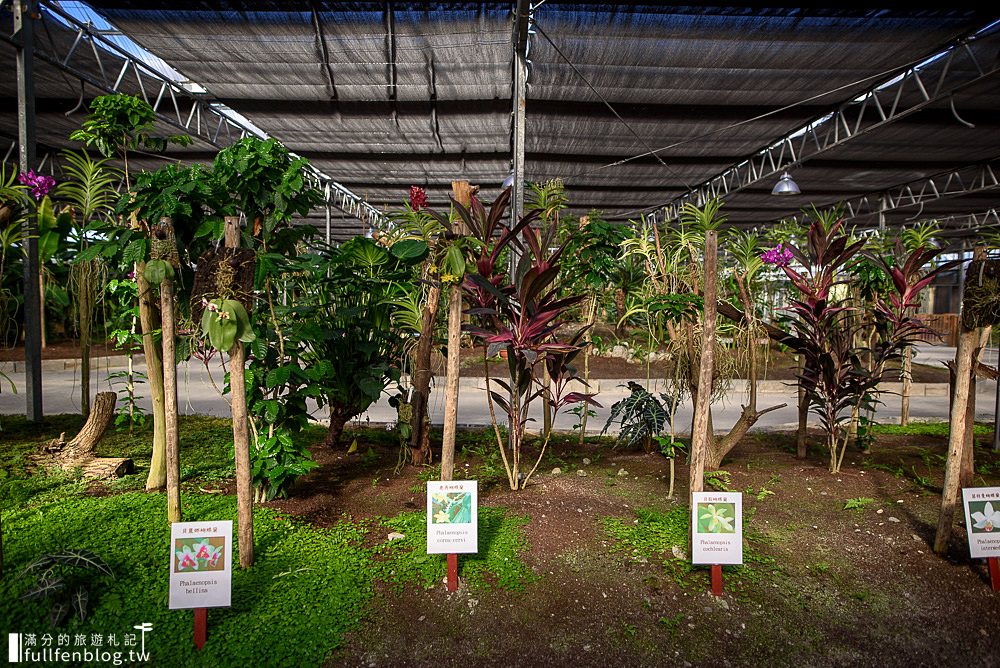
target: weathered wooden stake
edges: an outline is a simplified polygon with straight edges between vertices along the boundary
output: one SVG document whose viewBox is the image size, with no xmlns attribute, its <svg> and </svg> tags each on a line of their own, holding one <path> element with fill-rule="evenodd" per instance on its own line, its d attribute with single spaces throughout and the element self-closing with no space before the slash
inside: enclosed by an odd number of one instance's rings
<svg viewBox="0 0 1000 668">
<path fill-rule="evenodd" d="M 174 284 L 172 279 L 165 277 L 160 285 L 163 359 L 165 406 L 166 468 L 167 516 L 169 523 L 181 521 L 178 411 L 176 376 L 175 332 L 174 309 Z"/>
<path fill-rule="evenodd" d="M 904 349 L 902 364 L 902 381 L 901 404 L 901 413 L 900 422 L 901 426 L 908 426 L 910 415 L 910 399 L 912 387 L 912 347 L 908 346 Z"/>
<path fill-rule="evenodd" d="M 254 560 L 253 529 L 253 507 L 251 465 L 250 458 L 245 373 L 245 350 L 242 342 L 236 341 L 229 352 L 230 366 L 231 409 L 236 471 L 238 514 L 238 539 L 240 563 L 242 568 L 252 567 Z M 240 245 L 239 217 L 225 217 L 225 247 L 237 249 Z"/>
<path fill-rule="evenodd" d="M 965 327 L 960 318 L 960 329 L 955 361 L 955 376 L 950 415 L 949 441 L 943 489 L 941 510 L 933 550 L 939 554 L 946 554 L 953 527 L 955 510 L 959 493 L 960 481 L 966 434 L 966 426 L 973 359 L 979 339 L 979 330 Z"/>
<path fill-rule="evenodd" d="M 446 388 L 442 446 L 441 480 L 453 480 L 459 387 L 461 340 L 462 299 L 460 283 L 451 287 L 449 298 L 447 359 L 446 364 Z M 452 186 L 454 199 L 466 207 L 470 206 L 472 194 L 470 184 L 466 181 L 453 181 Z M 464 234 L 466 230 L 460 229 L 460 223 L 456 223 L 455 233 Z"/>
<path fill-rule="evenodd" d="M 690 461 L 689 494 L 704 491 L 704 471 L 709 439 L 709 417 L 714 367 L 714 353 L 716 334 L 717 256 L 717 233 L 713 230 L 706 231 L 704 257 L 704 309 L 701 354 L 697 396 L 695 402 Z"/>
</svg>

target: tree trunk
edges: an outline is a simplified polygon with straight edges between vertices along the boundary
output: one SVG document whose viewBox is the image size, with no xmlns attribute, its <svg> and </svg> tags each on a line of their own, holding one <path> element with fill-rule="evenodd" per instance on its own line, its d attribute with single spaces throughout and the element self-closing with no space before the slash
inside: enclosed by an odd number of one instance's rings
<svg viewBox="0 0 1000 668">
<path fill-rule="evenodd" d="M 93 307 L 93 276 L 88 270 L 80 272 L 81 277 L 87 276 L 78 282 L 79 293 L 77 297 L 78 301 L 80 337 L 81 371 L 81 413 L 87 418 L 90 408 L 91 352 L 91 343 L 92 333 L 91 328 Z"/>
<path fill-rule="evenodd" d="M 229 352 L 230 366 L 231 409 L 236 475 L 238 522 L 238 547 L 241 568 L 248 569 L 254 562 L 253 523 L 253 497 L 245 371 L 245 349 L 242 342 L 236 341 Z M 239 218 L 235 217 L 225 217 L 225 247 L 230 248 L 238 248 L 240 244 Z"/>
<path fill-rule="evenodd" d="M 709 417 L 714 367 L 714 352 L 716 332 L 717 235 L 714 230 L 706 231 L 704 255 L 704 315 L 701 356 L 699 365 L 698 390 L 695 401 L 690 462 L 689 493 L 704 491 L 704 475 L 709 439 Z"/>
<path fill-rule="evenodd" d="M 162 352 L 164 364 L 165 426 L 166 447 L 165 451 L 167 510 L 168 523 L 181 522 L 179 443 L 176 368 L 174 307 L 175 307 L 174 286 L 173 279 L 165 278 L 160 286 L 162 325 Z"/>
<path fill-rule="evenodd" d="M 706 459 L 705 466 L 707 470 L 714 470 L 719 468 L 724 458 L 740 441 L 761 417 L 767 413 L 788 406 L 784 403 L 759 411 L 754 410 L 749 406 L 743 406 L 740 417 L 728 434 L 712 441 Z"/>
<path fill-rule="evenodd" d="M 96 395 L 93 408 L 80 432 L 70 441 L 60 453 L 60 457 L 64 458 L 66 462 L 83 462 L 94 458 L 96 446 L 109 426 L 113 422 L 117 395 L 113 392 L 103 392 Z"/>
<path fill-rule="evenodd" d="M 356 413 L 352 413 L 349 408 L 335 404 L 331 402 L 329 409 L 329 422 L 327 435 L 323 444 L 329 447 L 337 447 L 340 442 L 345 426 Z"/>
<path fill-rule="evenodd" d="M 972 487 L 974 480 L 974 432 L 976 408 L 977 380 L 979 365 L 979 358 L 983 349 L 988 343 L 992 328 L 987 326 L 978 330 L 978 344 L 973 356 L 970 378 L 969 398 L 966 413 L 962 466 L 960 471 L 959 482 L 960 487 Z"/>
<path fill-rule="evenodd" d="M 430 388 L 430 382 L 432 378 L 431 365 L 431 356 L 433 348 L 433 334 L 441 293 L 440 286 L 435 285 L 430 288 L 427 301 L 422 314 L 420 339 L 417 346 L 413 379 L 413 391 L 412 404 L 413 408 L 412 429 L 410 446 L 412 463 L 418 466 L 432 463 L 432 452 L 430 448 L 428 411 Z"/>
<path fill-rule="evenodd" d="M 163 383 L 163 365 L 161 344 L 153 339 L 154 333 L 160 329 L 160 315 L 149 284 L 143 276 L 146 263 L 138 263 L 135 268 L 135 277 L 137 285 L 144 356 L 147 368 L 147 378 L 152 406 L 153 434 L 152 451 L 149 471 L 145 488 L 149 491 L 162 489 L 166 483 L 165 401 Z"/>
</svg>

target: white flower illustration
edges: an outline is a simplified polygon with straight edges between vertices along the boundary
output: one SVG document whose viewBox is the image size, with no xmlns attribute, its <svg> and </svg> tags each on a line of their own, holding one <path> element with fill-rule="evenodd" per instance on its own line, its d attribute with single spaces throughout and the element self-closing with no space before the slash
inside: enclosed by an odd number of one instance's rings
<svg viewBox="0 0 1000 668">
<path fill-rule="evenodd" d="M 975 529 L 981 529 L 988 532 L 1000 527 L 1000 509 L 994 510 L 993 506 L 991 502 L 987 502 L 984 508 L 984 512 L 973 512 L 972 517 L 975 521 L 973 525 Z"/>
</svg>

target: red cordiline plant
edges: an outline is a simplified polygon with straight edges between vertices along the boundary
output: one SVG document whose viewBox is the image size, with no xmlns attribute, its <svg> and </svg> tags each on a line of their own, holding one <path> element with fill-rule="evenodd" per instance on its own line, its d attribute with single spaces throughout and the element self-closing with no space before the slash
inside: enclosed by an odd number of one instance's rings
<svg viewBox="0 0 1000 668">
<path fill-rule="evenodd" d="M 805 363 L 799 379 L 811 406 L 826 431 L 831 473 L 839 473 L 847 445 L 847 425 L 852 409 L 877 400 L 877 386 L 884 378 L 887 362 L 901 357 L 903 351 L 928 329 L 908 314 L 919 304 L 919 294 L 947 264 L 921 274 L 922 268 L 940 253 L 939 249 L 916 249 L 897 265 L 891 265 L 882 257 L 868 255 L 892 280 L 893 292 L 875 296 L 871 314 L 858 313 L 845 297 L 837 296 L 836 286 L 845 283 L 837 275 L 864 250 L 864 240 L 853 241 L 843 230 L 843 221 L 827 223 L 820 217 L 810 227 L 806 253 L 792 246 L 786 246 L 801 267 L 799 271 L 786 264 L 781 267 L 802 296 L 788 307 L 793 331 L 784 342 L 804 355 Z M 855 347 L 856 332 L 869 326 L 866 316 L 870 316 L 877 335 L 871 350 Z M 861 355 L 866 352 L 871 353 L 871 363 L 863 364 Z"/>
<path fill-rule="evenodd" d="M 487 369 L 487 395 L 494 431 L 511 490 L 524 489 L 542 459 L 549 440 L 548 433 L 543 437 L 534 466 L 522 473 L 522 459 L 530 408 L 536 399 L 545 397 L 545 387 L 540 379 L 543 364 L 547 370 L 551 383 L 547 400 L 554 412 L 572 403 L 586 402 L 598 405 L 591 394 L 567 391 L 570 381 L 579 379 L 572 361 L 583 349 L 581 342 L 585 327 L 568 340 L 560 340 L 557 332 L 567 309 L 580 302 L 584 296 L 560 297 L 554 285 L 560 269 L 559 260 L 565 248 L 565 243 L 550 251 L 556 236 L 556 224 L 548 225 L 538 232 L 529 225 L 540 216 L 538 211 L 531 211 L 509 228 L 502 220 L 511 194 L 507 188 L 487 210 L 474 196 L 469 209 L 456 202 L 455 207 L 470 232 L 479 242 L 474 272 L 468 273 L 462 287 L 469 307 L 465 313 L 478 318 L 478 324 L 466 326 L 466 330 L 484 344 L 484 361 L 502 351 L 506 352 L 509 375 L 508 380 L 492 379 Z M 508 442 L 503 442 L 494 405 L 500 407 L 507 416 Z M 512 277 L 501 259 L 504 249 L 510 249 L 517 259 Z M 503 389 L 506 395 L 494 390 L 494 386 Z"/>
</svg>

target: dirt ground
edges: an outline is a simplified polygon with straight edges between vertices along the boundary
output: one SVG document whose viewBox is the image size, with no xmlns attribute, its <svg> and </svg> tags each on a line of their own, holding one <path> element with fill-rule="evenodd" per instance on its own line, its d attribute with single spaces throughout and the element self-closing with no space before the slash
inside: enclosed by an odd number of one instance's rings
<svg viewBox="0 0 1000 668">
<path fill-rule="evenodd" d="M 531 516 L 524 529 L 528 546 L 521 556 L 539 578 L 520 591 L 410 587 L 401 592 L 385 587 L 363 623 L 328 666 L 908 666 L 1000 666 L 995 635 L 1000 628 L 1000 595 L 991 591 L 985 563 L 968 559 L 964 528 L 957 526 L 948 556 L 939 557 L 930 550 L 938 516 L 946 439 L 939 437 L 882 437 L 869 455 L 849 452 L 842 474 L 830 475 L 818 443 L 806 460 L 795 459 L 792 434 L 758 434 L 747 437 L 724 464 L 731 489 L 744 492 L 745 537 L 754 560 L 739 573 L 726 568 L 726 592 L 720 599 L 710 595 L 707 568 L 679 576 L 671 544 L 649 558 L 619 550 L 601 521 L 609 516 L 634 521 L 638 507 L 665 511 L 686 499 L 687 466 L 678 464 L 676 498 L 667 498 L 668 461 L 657 455 L 611 449 L 608 445 L 557 446 L 527 490 L 514 494 L 502 482 L 480 490 L 480 503 Z M 295 487 L 292 498 L 272 504 L 321 526 L 335 523 L 344 513 L 357 517 L 389 516 L 425 504 L 417 469 L 411 467 L 395 476 L 396 450 L 372 444 L 376 459 L 319 448 L 314 453 L 322 466 Z M 976 485 L 1000 485 L 997 457 L 980 448 Z M 459 454 L 456 474 L 479 463 L 476 457 Z M 847 499 L 871 498 L 863 510 L 844 510 Z M 552 475 L 552 462 L 562 463 L 562 474 Z"/>
</svg>

